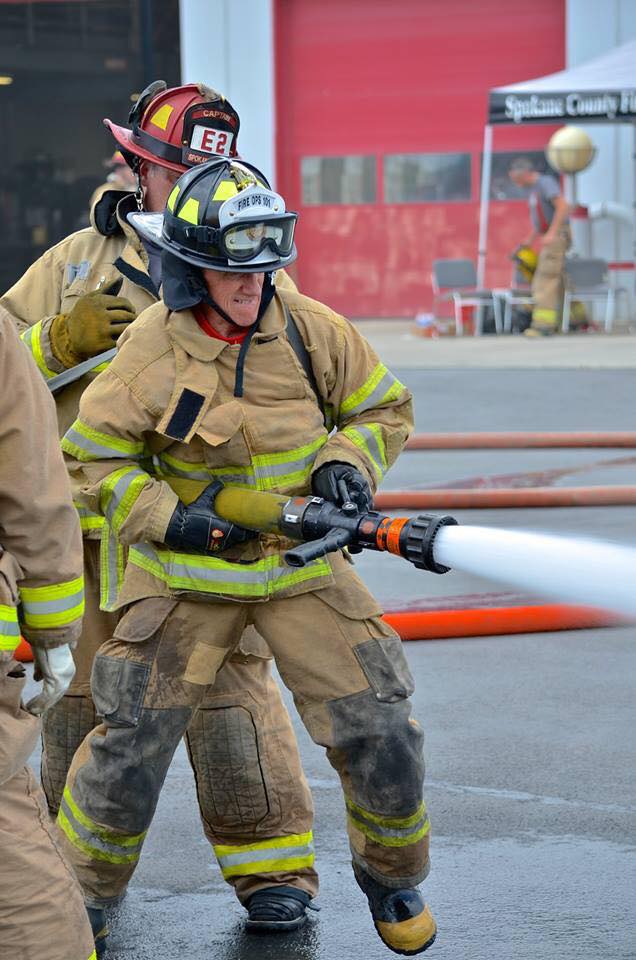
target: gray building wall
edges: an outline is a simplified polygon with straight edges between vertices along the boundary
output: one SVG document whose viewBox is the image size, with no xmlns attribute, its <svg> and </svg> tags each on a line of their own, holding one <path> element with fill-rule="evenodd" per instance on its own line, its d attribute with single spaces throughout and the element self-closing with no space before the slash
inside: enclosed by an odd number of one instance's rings
<svg viewBox="0 0 636 960">
<path fill-rule="evenodd" d="M 636 38 L 636 0 L 566 0 L 566 66 L 577 65 L 602 54 L 621 44 Z M 632 210 L 634 199 L 634 130 L 632 124 L 594 125 L 586 127 L 597 148 L 597 155 L 592 165 L 578 176 L 578 201 L 586 205 L 602 201 L 614 201 Z M 634 231 L 632 223 L 604 219 L 593 222 L 591 228 L 592 247 L 594 254 L 612 261 L 630 261 L 634 255 Z M 616 276 L 616 283 L 634 289 L 634 273 L 626 272 Z M 576 242 L 583 247 L 586 237 L 577 224 L 575 235 Z"/>
<path fill-rule="evenodd" d="M 203 81 L 224 94 L 238 111 L 240 116 L 239 153 L 259 168 L 272 179 L 275 171 L 275 122 L 272 0 L 180 0 L 180 31 L 182 78 L 183 83 Z"/>
</svg>

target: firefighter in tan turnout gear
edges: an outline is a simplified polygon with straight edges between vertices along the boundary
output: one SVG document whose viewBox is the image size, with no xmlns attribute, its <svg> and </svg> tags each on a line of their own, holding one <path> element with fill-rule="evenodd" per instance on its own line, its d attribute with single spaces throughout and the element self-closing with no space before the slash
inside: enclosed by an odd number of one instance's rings
<svg viewBox="0 0 636 960">
<path fill-rule="evenodd" d="M 80 636 L 83 598 L 81 534 L 58 444 L 54 404 L 36 368 L 17 337 L 12 319 L 0 308 L 0 456 L 2 463 L 0 500 L 0 957 L 10 960 L 88 960 L 95 957 L 93 939 L 81 892 L 63 855 L 55 829 L 49 820 L 45 798 L 27 762 L 40 734 L 39 716 L 61 697 L 74 674 L 70 647 Z M 42 691 L 24 708 L 20 699 L 25 683 L 25 669 L 13 658 L 22 632 L 32 645 L 37 676 L 43 681 Z"/>
<path fill-rule="evenodd" d="M 523 332 L 528 336 L 546 336 L 558 332 L 560 325 L 564 293 L 566 253 L 571 245 L 571 235 L 568 217 L 569 205 L 562 195 L 558 180 L 554 175 L 537 172 L 529 158 L 519 157 L 512 162 L 509 169 L 509 177 L 517 186 L 529 189 L 529 208 L 533 232 L 521 245 L 532 247 L 536 242 L 539 246 L 538 258 L 531 282 L 533 302 L 531 326 Z"/>
<path fill-rule="evenodd" d="M 125 216 L 143 202 L 145 209 L 161 211 L 179 173 L 217 149 L 234 155 L 240 118 L 228 102 L 204 86 L 190 85 L 169 90 L 158 81 L 142 94 L 131 115 L 132 130 L 107 122 L 140 179 L 140 196 L 115 191 L 104 193 L 91 214 L 92 226 L 70 236 L 42 256 L 1 300 L 16 318 L 39 369 L 46 380 L 109 348 L 138 313 L 157 301 L 161 267 L 158 247 L 143 243 Z M 271 653 L 252 629 L 246 633 L 235 655 L 220 672 L 213 689 L 209 687 L 185 735 L 195 777 L 204 830 L 219 857 L 224 876 L 248 910 L 248 929 L 290 930 L 304 923 L 308 901 L 317 894 L 318 882 L 313 866 L 312 805 L 290 720 L 270 668 Z M 100 609 L 100 599 L 108 609 L 108 564 L 102 566 L 103 592 L 100 598 L 100 551 L 107 558 L 108 532 L 102 515 L 77 503 L 84 535 L 87 606 L 81 643 L 75 652 L 77 673 L 67 695 L 44 718 L 42 778 L 51 811 L 57 814 L 68 768 L 76 749 L 97 721 L 90 693 L 90 673 L 96 650 L 115 633 L 119 613 Z M 84 375 L 56 395 L 59 426 L 62 435 L 76 418 L 82 392 L 96 375 Z M 245 855 L 257 848 L 258 856 Z"/>
<path fill-rule="evenodd" d="M 419 953 L 433 942 L 436 926 L 416 887 L 428 872 L 428 820 L 423 799 L 422 729 L 411 717 L 412 680 L 398 637 L 380 618 L 381 610 L 340 551 L 298 568 L 286 566 L 282 555 L 291 542 L 275 534 L 260 535 L 222 520 L 214 511 L 214 496 L 224 484 L 288 494 L 317 494 L 365 510 L 378 483 L 400 452 L 412 426 L 410 393 L 388 371 L 354 327 L 323 304 L 273 286 L 273 272 L 295 260 L 295 215 L 286 213 L 284 199 L 269 189 L 262 174 L 241 161 L 217 160 L 182 175 L 170 195 L 165 214 L 131 214 L 137 231 L 162 248 L 163 301 L 148 309 L 123 336 L 116 359 L 82 396 L 79 416 L 62 441 L 86 507 L 107 517 L 114 545 L 129 549 L 116 604 L 125 610 L 112 639 L 100 649 L 93 671 L 93 695 L 104 722 L 85 739 L 72 764 L 59 817 L 70 857 L 91 906 L 98 907 L 116 899 L 133 873 L 165 773 L 181 734 L 247 625 L 254 625 L 269 645 L 313 741 L 325 746 L 344 790 L 354 870 L 382 939 L 395 953 Z M 200 497 L 187 507 L 170 486 L 185 478 L 202 481 Z M 228 869 L 264 855 L 257 849 L 240 855 L 230 843 L 216 849 Z M 303 837 L 296 837 L 298 857 L 305 855 Z M 304 349 L 311 371 L 308 375 L 300 358 Z M 296 331 L 304 346 L 293 346 Z"/>
</svg>

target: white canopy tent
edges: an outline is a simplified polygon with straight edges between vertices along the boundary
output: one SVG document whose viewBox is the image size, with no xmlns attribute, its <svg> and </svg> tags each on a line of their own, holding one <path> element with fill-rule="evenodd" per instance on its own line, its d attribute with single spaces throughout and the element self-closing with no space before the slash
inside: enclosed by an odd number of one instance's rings
<svg viewBox="0 0 636 960">
<path fill-rule="evenodd" d="M 631 123 L 634 128 L 634 154 L 636 159 L 636 41 L 632 41 L 586 63 L 553 74 L 491 90 L 489 96 L 488 119 L 484 132 L 478 253 L 478 275 L 480 287 L 485 283 L 493 134 L 493 126 L 505 124 L 515 125 L 573 123 L 577 125 L 592 123 Z M 634 206 L 636 218 L 636 163 L 634 173 Z M 635 222 L 634 238 L 636 262 L 636 226 Z"/>
</svg>

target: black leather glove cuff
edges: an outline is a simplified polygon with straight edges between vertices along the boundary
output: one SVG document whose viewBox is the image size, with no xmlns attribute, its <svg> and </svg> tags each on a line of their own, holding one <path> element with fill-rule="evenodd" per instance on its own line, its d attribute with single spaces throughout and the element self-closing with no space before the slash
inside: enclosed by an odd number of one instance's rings
<svg viewBox="0 0 636 960">
<path fill-rule="evenodd" d="M 253 538 L 259 534 L 220 518 L 213 510 L 214 499 L 224 485 L 219 481 L 213 481 L 197 499 L 188 506 L 179 502 L 170 520 L 165 537 L 165 544 L 176 550 L 209 554 L 215 554 Z"/>
<path fill-rule="evenodd" d="M 334 461 L 322 465 L 312 476 L 312 493 L 339 506 L 343 506 L 346 501 L 353 502 L 360 512 L 371 509 L 373 497 L 369 484 L 360 471 L 350 464 Z"/>
</svg>

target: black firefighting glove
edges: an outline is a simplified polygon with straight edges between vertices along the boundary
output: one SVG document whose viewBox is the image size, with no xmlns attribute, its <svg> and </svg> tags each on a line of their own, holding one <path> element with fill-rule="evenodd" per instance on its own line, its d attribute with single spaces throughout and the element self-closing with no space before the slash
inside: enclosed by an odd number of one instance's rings
<svg viewBox="0 0 636 960">
<path fill-rule="evenodd" d="M 224 486 L 220 481 L 212 481 L 200 496 L 188 506 L 179 502 L 170 520 L 165 537 L 165 544 L 174 549 L 207 554 L 216 554 L 231 547 L 257 537 L 258 533 L 227 521 L 218 516 L 213 510 L 215 497 Z"/>
<path fill-rule="evenodd" d="M 51 327 L 50 337 L 52 350 L 57 359 L 67 368 L 75 366 L 83 360 L 112 348 L 119 337 L 136 316 L 136 310 L 128 299 L 117 296 L 123 280 L 119 278 L 102 290 L 93 291 L 78 298 L 70 311 L 66 314 L 61 314 L 56 317 Z"/>
<path fill-rule="evenodd" d="M 360 513 L 371 509 L 373 497 L 369 484 L 360 471 L 350 464 L 334 461 L 322 465 L 312 476 L 312 492 L 316 495 L 341 507 L 345 507 L 349 503 L 353 503 Z"/>
</svg>

